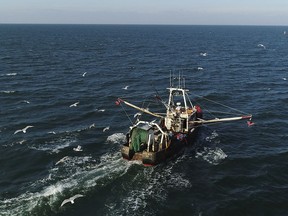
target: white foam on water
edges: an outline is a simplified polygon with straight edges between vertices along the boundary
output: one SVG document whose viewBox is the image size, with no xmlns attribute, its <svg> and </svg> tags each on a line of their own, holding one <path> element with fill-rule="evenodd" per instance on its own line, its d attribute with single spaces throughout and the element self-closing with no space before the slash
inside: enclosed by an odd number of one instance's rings
<svg viewBox="0 0 288 216">
<path fill-rule="evenodd" d="M 0 76 L 16 76 L 18 74 L 16 73 L 7 73 L 5 74 L 1 74 Z"/>
<path fill-rule="evenodd" d="M 145 168 L 137 173 L 133 180 L 131 180 L 133 189 L 127 192 L 126 196 L 124 196 L 122 202 L 117 205 L 117 203 L 107 203 L 106 209 L 109 213 L 109 215 L 127 215 L 125 214 L 134 215 L 156 215 L 157 210 L 150 209 L 149 212 L 147 209 L 148 203 L 154 202 L 155 203 L 165 203 L 168 197 L 168 192 L 167 188 L 172 188 L 178 190 L 184 190 L 188 188 L 193 187 L 189 180 L 185 178 L 184 174 L 175 172 L 174 167 L 179 162 L 175 162 L 165 166 L 165 168 L 160 171 L 157 167 L 153 167 Z"/>
<path fill-rule="evenodd" d="M 21 145 L 25 143 L 27 141 L 25 140 L 19 140 L 21 141 L 17 141 L 10 143 L 1 145 L 4 147 L 13 147 L 15 145 Z"/>
<path fill-rule="evenodd" d="M 116 153 L 103 155 L 100 159 L 100 163 L 90 166 L 89 167 L 89 171 L 86 172 L 81 178 L 85 179 L 85 180 L 84 184 L 86 188 L 93 187 L 95 186 L 100 184 L 97 180 L 105 178 L 112 180 L 116 174 L 118 178 L 119 177 L 125 174 L 128 170 L 131 165 L 131 164 L 123 160 L 120 153 Z M 100 182 L 101 186 L 103 186 L 103 182 Z M 106 181 L 105 184 L 108 184 L 109 181 Z"/>
<path fill-rule="evenodd" d="M 112 202 L 105 205 L 106 206 L 109 213 L 108 215 L 127 215 L 125 214 L 132 215 L 139 215 L 142 213 L 147 215 L 148 212 L 145 210 L 147 206 L 147 201 L 151 195 L 153 188 L 149 186 L 150 187 L 136 189 L 128 192 L 127 196 L 124 196 L 121 203 L 120 202 L 120 206 L 117 206 L 117 204 Z M 155 194 L 155 191 L 152 193 Z"/>
<path fill-rule="evenodd" d="M 196 158 L 201 158 L 206 161 L 210 163 L 210 164 L 217 165 L 227 157 L 227 156 L 221 148 L 217 147 L 214 148 L 204 147 L 204 149 L 196 152 Z"/>
<path fill-rule="evenodd" d="M 77 142 L 77 139 L 72 137 L 73 138 L 59 138 L 59 139 L 47 142 L 43 143 L 45 144 L 41 144 L 29 146 L 27 146 L 31 149 L 41 151 L 47 151 L 51 153 L 59 153 L 61 150 L 70 146 Z"/>
<path fill-rule="evenodd" d="M 169 180 L 167 182 L 169 187 L 174 188 L 175 188 L 175 187 L 179 189 L 179 188 L 183 189 L 181 188 L 191 188 L 192 186 L 192 185 L 188 179 L 185 179 L 185 177 L 178 173 L 176 173 L 171 175 Z"/>
<path fill-rule="evenodd" d="M 59 208 L 63 200 L 74 194 L 80 193 L 84 195 L 90 192 L 92 188 L 104 187 L 114 181 L 118 178 L 126 174 L 130 167 L 140 162 L 132 162 L 123 160 L 119 151 L 112 153 L 107 153 L 98 158 L 94 158 L 91 156 L 76 156 L 66 155 L 68 156 L 63 163 L 55 164 L 48 170 L 48 174 L 44 178 L 32 183 L 26 187 L 26 192 L 11 198 L 0 200 L 0 212 L 6 215 L 20 215 L 32 213 L 43 208 L 51 212 L 57 213 L 61 210 Z M 141 181 L 144 177 L 144 184 L 138 184 L 128 192 L 127 196 L 123 197 L 123 201 L 120 205 L 112 202 L 106 203 L 107 211 L 112 215 L 126 214 L 129 212 L 135 213 L 139 211 L 144 213 L 148 203 L 154 200 L 157 202 L 165 202 L 168 196 L 167 191 L 167 187 L 176 188 L 180 190 L 191 187 L 191 183 L 182 174 L 176 173 L 172 170 L 174 166 L 178 164 L 177 160 L 176 162 L 169 165 L 162 171 L 156 170 L 157 167 L 145 168 L 135 176 L 135 182 Z M 36 147 L 40 150 L 53 152 L 55 148 L 60 149 L 63 147 L 63 142 L 59 147 L 60 139 L 56 142 L 50 142 Z M 126 138 L 125 135 L 121 134 L 114 134 L 107 138 L 110 142 L 115 143 L 123 142 Z M 72 140 L 63 139 L 62 141 L 66 140 L 64 146 L 69 146 Z"/>
<path fill-rule="evenodd" d="M 135 191 L 135 190 L 131 192 L 127 198 L 123 200 L 127 205 L 128 209 L 127 207 L 126 212 L 130 212 L 132 210 L 133 212 L 137 211 L 141 208 L 146 208 L 147 204 L 146 200 L 145 202 L 145 198 L 146 196 L 145 191 Z"/>
<path fill-rule="evenodd" d="M 121 133 L 117 133 L 113 134 L 109 136 L 108 135 L 107 142 L 114 143 L 121 143 L 119 144 L 125 143 L 126 139 L 126 138 L 125 134 Z"/>
<path fill-rule="evenodd" d="M 0 91 L 0 93 L 11 94 L 15 93 L 15 91 L 3 90 L 4 91 Z"/>
<path fill-rule="evenodd" d="M 208 142 L 212 142 L 219 143 L 220 141 L 219 140 L 215 140 L 218 136 L 219 138 L 219 134 L 215 131 L 213 131 L 210 136 L 207 136 L 205 140 Z"/>
<path fill-rule="evenodd" d="M 221 140 L 219 138 L 219 134 L 214 130 L 211 134 L 202 139 L 203 142 L 200 148 L 196 148 L 196 153 L 195 157 L 199 159 L 202 159 L 211 164 L 216 165 L 217 165 L 223 161 L 227 156 L 223 150 L 221 148 L 217 147 L 217 144 L 220 144 Z"/>
<path fill-rule="evenodd" d="M 16 76 L 18 74 L 16 73 L 7 73 L 6 76 Z"/>
<path fill-rule="evenodd" d="M 96 161 L 91 156 L 77 157 L 70 157 L 63 163 L 61 167 L 52 167 L 49 171 L 49 175 L 44 178 L 32 183 L 26 187 L 28 191 L 15 197 L 0 200 L 0 212 L 6 215 L 19 215 L 32 214 L 35 209 L 42 206 L 50 208 L 51 211 L 55 213 L 59 212 L 59 208 L 63 200 L 72 194 L 79 193 L 80 190 L 82 194 L 88 193 L 94 186 L 102 187 L 112 181 L 116 177 L 124 175 L 130 167 L 130 164 L 124 161 L 119 152 L 112 154 L 105 154 L 100 159 L 100 163 L 96 164 Z M 71 170 L 70 173 L 66 171 Z M 30 192 L 32 191 L 39 191 L 37 192 Z"/>
<path fill-rule="evenodd" d="M 56 183 L 55 185 L 47 186 L 49 187 L 43 189 L 42 191 L 33 193 L 31 192 L 26 192 L 16 197 L 8 199 L 4 199 L 3 201 L 0 201 L 0 212 L 6 213 L 4 214 L 6 215 L 24 215 L 29 213 L 36 207 L 37 207 L 43 198 L 49 198 L 47 203 L 52 204 L 49 202 L 55 200 L 54 196 L 59 193 L 61 193 L 66 186 L 62 183 Z"/>
</svg>

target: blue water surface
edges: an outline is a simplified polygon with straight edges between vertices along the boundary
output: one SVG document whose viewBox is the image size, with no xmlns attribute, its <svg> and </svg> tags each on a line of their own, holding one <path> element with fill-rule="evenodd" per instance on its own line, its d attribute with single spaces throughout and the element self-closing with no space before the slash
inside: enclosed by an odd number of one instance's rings
<svg viewBox="0 0 288 216">
<path fill-rule="evenodd" d="M 288 215 L 288 145 L 287 141 L 288 67 L 288 44 L 287 27 L 249 26 L 173 26 L 119 25 L 0 25 L 0 165 L 0 215 L 191 215 Z M 201 105 L 205 117 L 218 117 L 217 111 L 233 115 L 253 114 L 254 126 L 248 127 L 245 121 L 203 126 L 195 142 L 179 156 L 154 167 L 144 167 L 139 163 L 122 160 L 120 148 L 125 141 L 125 135 L 129 128 L 130 120 L 137 111 L 124 106 L 125 111 L 114 103 L 119 96 L 139 106 L 147 107 L 158 112 L 163 111 L 164 107 L 154 99 L 156 94 L 166 101 L 170 74 L 183 74 L 193 103 Z M 68 203 L 61 207 L 62 200 L 79 193 L 85 196 L 75 200 L 75 204 Z M 32 125 L 25 133 L 16 131 Z M 83 151 L 73 151 L 79 144 Z M 210 100 L 219 102 L 210 104 Z M 229 109 L 219 103 L 235 109 Z M 103 132 L 106 127 L 110 129 Z"/>
</svg>

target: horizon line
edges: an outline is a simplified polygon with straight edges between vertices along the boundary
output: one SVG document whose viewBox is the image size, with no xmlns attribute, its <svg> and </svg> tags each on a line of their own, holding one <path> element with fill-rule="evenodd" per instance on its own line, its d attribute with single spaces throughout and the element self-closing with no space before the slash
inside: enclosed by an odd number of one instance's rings
<svg viewBox="0 0 288 216">
<path fill-rule="evenodd" d="M 126 23 L 17 23 L 12 22 L 10 23 L 0 23 L 0 25 L 112 25 L 120 25 L 124 26 L 125 25 L 134 26 L 138 25 L 139 26 L 239 26 L 264 27 L 288 27 L 288 25 L 278 24 L 273 25 L 269 24 L 270 25 L 260 24 L 168 24 L 159 24 L 155 23 L 151 24 L 147 23 L 148 24 L 142 23 L 137 23 L 133 24 L 129 23 L 125 24 Z"/>
</svg>

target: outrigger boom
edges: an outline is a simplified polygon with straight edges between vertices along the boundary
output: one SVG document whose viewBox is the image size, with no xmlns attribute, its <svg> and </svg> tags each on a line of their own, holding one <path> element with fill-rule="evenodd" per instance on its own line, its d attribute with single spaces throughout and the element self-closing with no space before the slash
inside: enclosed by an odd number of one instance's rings
<svg viewBox="0 0 288 216">
<path fill-rule="evenodd" d="M 234 117 L 226 118 L 217 118 L 208 120 L 200 119 L 202 118 L 197 118 L 197 120 L 193 121 L 189 121 L 189 123 L 194 124 L 203 124 L 216 123 L 232 121 L 242 120 L 247 119 L 251 120 L 252 119 L 252 115 L 245 115 L 243 116 Z M 141 108 L 124 100 L 120 98 L 118 98 L 117 101 L 120 105 L 120 102 L 122 102 L 128 106 L 132 107 L 133 108 L 143 112 L 159 118 L 165 118 L 165 117 L 156 113 L 154 113 L 144 108 Z"/>
<path fill-rule="evenodd" d="M 189 123 L 204 124 L 215 123 L 222 122 L 233 121 L 246 119 L 250 119 L 250 120 L 252 119 L 252 115 L 247 115 L 245 116 L 234 117 L 228 118 L 223 118 L 219 119 L 219 118 L 208 120 L 201 119 L 199 118 L 195 121 L 189 121 Z"/>
<path fill-rule="evenodd" d="M 122 102 L 128 106 L 129 106 L 143 112 L 159 118 L 163 118 L 165 117 L 158 114 L 151 112 L 148 110 L 144 108 L 141 108 L 126 101 L 120 98 L 118 98 L 117 101 L 119 104 Z"/>
</svg>

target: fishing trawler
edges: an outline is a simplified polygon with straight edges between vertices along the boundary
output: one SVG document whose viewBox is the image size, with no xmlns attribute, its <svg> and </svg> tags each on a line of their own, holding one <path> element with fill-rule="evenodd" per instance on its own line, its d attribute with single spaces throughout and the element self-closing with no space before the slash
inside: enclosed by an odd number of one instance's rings
<svg viewBox="0 0 288 216">
<path fill-rule="evenodd" d="M 130 127 L 129 131 L 126 135 L 126 140 L 121 149 L 122 158 L 129 160 L 136 160 L 141 161 L 145 165 L 156 165 L 177 154 L 185 146 L 190 145 L 194 141 L 200 126 L 205 124 L 249 119 L 248 123 L 252 124 L 251 119 L 253 115 L 245 115 L 229 118 L 219 118 L 204 120 L 201 108 L 197 105 L 193 105 L 188 95 L 189 90 L 185 88 L 185 79 L 179 76 L 175 87 L 173 79 L 170 75 L 170 87 L 166 89 L 169 91 L 168 104 L 160 99 L 166 109 L 165 114 L 157 113 L 149 111 L 147 108 L 142 108 L 120 98 L 117 99 L 116 104 L 120 105 L 124 104 L 149 115 L 156 117 L 159 121 L 144 121 L 137 118 L 136 122 Z"/>
</svg>

